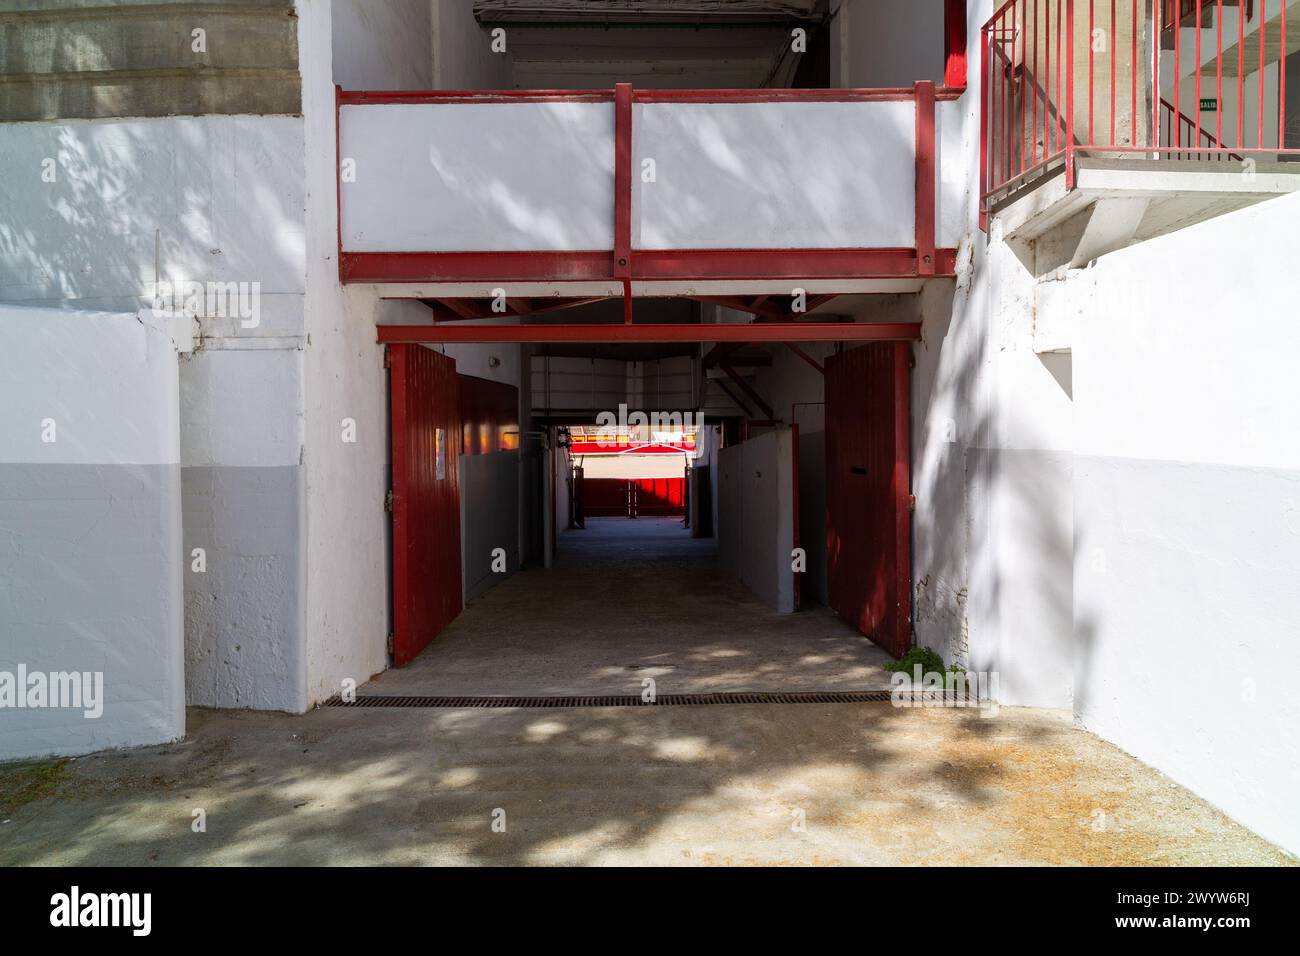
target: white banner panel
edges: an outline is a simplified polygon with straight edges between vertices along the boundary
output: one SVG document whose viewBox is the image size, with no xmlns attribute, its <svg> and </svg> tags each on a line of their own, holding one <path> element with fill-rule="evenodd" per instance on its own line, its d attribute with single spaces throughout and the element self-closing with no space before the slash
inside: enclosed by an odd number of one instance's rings
<svg viewBox="0 0 1300 956">
<path fill-rule="evenodd" d="M 850 102 L 642 103 L 633 106 L 633 247 L 640 249 L 701 249 L 911 247 L 915 245 L 915 107 L 908 101 Z"/>
<path fill-rule="evenodd" d="M 342 249 L 353 252 L 540 251 L 613 249 L 614 113 L 613 103 L 540 102 L 536 103 L 345 104 L 340 111 L 340 157 L 345 173 L 341 185 Z M 348 182 L 349 159 L 356 179 Z"/>
</svg>

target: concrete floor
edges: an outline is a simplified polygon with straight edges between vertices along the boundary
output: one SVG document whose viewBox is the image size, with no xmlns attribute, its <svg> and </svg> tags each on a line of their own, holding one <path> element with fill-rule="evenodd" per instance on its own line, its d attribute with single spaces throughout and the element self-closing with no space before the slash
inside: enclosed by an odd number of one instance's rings
<svg viewBox="0 0 1300 956">
<path fill-rule="evenodd" d="M 780 614 L 764 605 L 740 585 L 727 581 L 717 567 L 714 540 L 692 539 L 677 518 L 605 519 L 589 519 L 587 530 L 561 533 L 556 567 L 513 575 L 475 601 L 406 668 L 385 672 L 361 689 L 361 693 L 451 695 L 641 694 L 643 678 L 654 678 L 659 694 L 726 691 L 829 690 L 889 688 L 888 675 L 881 667 L 892 658 L 824 608 L 816 607 L 794 614 Z"/>
<path fill-rule="evenodd" d="M 1155 771 L 1071 724 L 1061 712 L 1005 708 L 985 717 L 969 710 L 896 708 L 884 703 L 568 709 L 415 710 L 323 708 L 304 715 L 190 710 L 187 738 L 178 744 L 87 756 L 45 775 L 49 791 L 23 804 L 21 771 L 0 764 L 0 825 L 0 864 L 1094 864 L 1283 864 L 1295 861 Z M 881 686 L 883 653 L 825 612 L 779 616 L 718 577 L 707 542 L 692 541 L 671 523 L 643 520 L 631 528 L 600 522 L 568 539 L 558 568 L 515 575 L 476 603 L 409 668 L 380 676 L 367 691 L 461 694 L 635 693 L 643 676 L 655 676 L 660 693 L 709 690 L 816 689 Z M 192 830 L 195 809 L 206 811 L 206 833 Z"/>
<path fill-rule="evenodd" d="M 54 793 L 12 811 L 0 825 L 0 864 L 939 864 L 1283 864 L 1293 861 L 1166 778 L 1051 712 L 1006 708 L 988 719 L 960 710 L 892 708 L 888 703 L 537 710 L 371 710 L 327 708 L 299 716 L 252 712 L 190 712 L 190 736 L 180 744 L 78 758 Z M 206 810 L 206 833 L 190 829 L 195 808 Z M 505 811 L 505 833 L 491 829 L 497 810 Z"/>
</svg>

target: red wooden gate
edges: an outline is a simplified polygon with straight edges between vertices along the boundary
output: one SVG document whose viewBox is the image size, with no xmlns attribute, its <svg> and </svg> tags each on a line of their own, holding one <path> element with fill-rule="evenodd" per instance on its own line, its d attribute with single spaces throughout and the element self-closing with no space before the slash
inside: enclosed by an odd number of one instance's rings
<svg viewBox="0 0 1300 956">
<path fill-rule="evenodd" d="M 828 593 L 832 609 L 894 656 L 901 656 L 911 646 L 909 379 L 907 343 L 876 343 L 831 356 L 825 363 Z"/>
<path fill-rule="evenodd" d="M 417 344 L 390 344 L 389 349 L 392 450 L 393 611 L 394 623 L 392 659 L 395 666 L 407 665 L 460 612 L 462 605 L 460 514 L 457 463 L 461 435 L 457 374 L 454 360 Z"/>
<path fill-rule="evenodd" d="M 585 478 L 581 481 L 585 517 L 683 516 L 685 512 L 685 478 L 608 479 Z"/>
</svg>

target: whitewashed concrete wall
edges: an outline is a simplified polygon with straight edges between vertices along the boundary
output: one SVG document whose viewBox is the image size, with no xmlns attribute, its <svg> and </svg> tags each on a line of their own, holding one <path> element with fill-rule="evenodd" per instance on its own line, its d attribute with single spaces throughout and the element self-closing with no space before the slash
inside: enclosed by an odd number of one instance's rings
<svg viewBox="0 0 1300 956">
<path fill-rule="evenodd" d="M 825 394 L 824 375 L 785 347 L 770 347 L 772 366 L 756 369 L 755 388 L 771 404 L 778 419 L 799 425 L 799 475 L 800 545 L 807 555 L 807 569 L 801 580 L 801 598 L 804 603 L 827 603 L 826 524 Z M 805 343 L 799 347 L 820 362 L 835 351 L 834 343 Z M 907 307 L 907 303 L 898 297 L 888 297 L 891 301 L 889 308 Z"/>
<path fill-rule="evenodd" d="M 838 0 L 830 5 L 835 12 L 831 33 L 831 84 L 837 88 L 866 87 L 880 88 L 909 86 L 920 79 L 941 83 L 944 75 L 943 38 L 944 3 L 940 0 Z M 977 26 L 989 17 L 987 13 L 976 21 Z M 972 1 L 970 6 L 979 7 L 984 0 Z"/>
<path fill-rule="evenodd" d="M 505 51 L 493 52 L 491 33 L 482 28 L 474 18 L 473 5 L 462 0 L 432 0 L 432 32 L 434 89 L 506 90 L 514 88 L 513 61 L 508 35 Z"/>
<path fill-rule="evenodd" d="M 793 448 L 789 429 L 771 431 L 720 451 L 718 457 L 719 480 L 718 484 L 719 510 L 718 541 L 722 566 L 763 601 L 780 612 L 790 612 L 794 610 L 792 559 L 794 506 L 792 480 Z"/>
<path fill-rule="evenodd" d="M 1075 709 L 1076 720 L 1202 795 L 1257 832 L 1294 852 L 1300 850 L 1300 739 L 1300 706 L 1287 678 L 1300 620 L 1300 381 L 1295 372 L 1300 333 L 1293 320 L 1300 290 L 1294 251 L 1300 196 L 1288 196 L 1110 255 L 1066 280 L 1083 308 L 1074 331 L 1077 453 L 1074 476 L 1076 556 L 1074 567 Z M 1213 249 L 1213 276 L 1224 281 L 1206 282 L 1206 249 Z"/>
<path fill-rule="evenodd" d="M 1294 809 L 1300 761 L 1288 728 L 1298 719 L 1277 667 L 1299 618 L 1297 497 L 1295 337 L 1285 319 L 1298 297 L 1290 248 L 1300 210 L 1295 197 L 1278 200 L 1104 257 L 1091 269 L 1036 280 L 1024 263 L 1033 257 L 975 229 L 975 196 L 967 193 L 967 231 L 955 288 L 930 287 L 921 297 L 923 324 L 913 379 L 913 473 L 917 641 L 980 670 L 998 671 L 1004 703 L 1072 707 L 1077 721 L 1170 775 L 1267 837 L 1293 850 L 1300 846 Z M 977 183 L 977 91 L 965 94 L 967 182 Z M 990 3 L 971 3 L 971 53 Z M 1035 332 L 1053 328 L 1053 352 L 1035 352 Z"/>
<path fill-rule="evenodd" d="M 334 67 L 334 82 L 346 90 L 421 90 L 433 87 L 433 58 L 430 51 L 435 0 L 387 0 L 377 3 L 372 0 L 332 0 L 331 12 L 332 56 Z"/>
<path fill-rule="evenodd" d="M 364 681 L 387 666 L 389 538 L 383 503 L 389 480 L 386 381 L 382 349 L 375 341 L 375 313 L 385 309 L 366 288 L 341 286 L 338 280 L 337 234 L 334 97 L 334 78 L 399 85 L 404 78 L 418 77 L 423 57 L 408 53 L 409 36 L 365 36 L 358 20 L 342 12 L 336 35 L 330 0 L 299 0 L 299 45 L 302 76 L 306 187 L 313 200 L 307 207 L 305 331 L 310 343 L 303 354 L 304 422 L 304 622 L 304 696 L 306 706 L 338 694 L 345 680 Z M 370 52 L 387 41 L 408 52 L 407 59 L 393 57 L 387 77 Z M 402 313 L 404 304 L 393 303 L 391 311 Z"/>
<path fill-rule="evenodd" d="M 619 403 L 627 401 L 627 363 L 619 360 L 558 356 L 532 355 L 531 361 L 532 406 L 539 409 L 600 411 L 617 409 Z"/>
<path fill-rule="evenodd" d="M 462 586 L 466 602 L 482 594 L 519 569 L 519 502 L 520 456 L 518 451 L 496 451 L 485 454 L 461 455 L 458 463 L 460 484 L 462 567 Z M 557 485 L 557 524 L 560 498 L 564 497 L 564 484 Z M 504 552 L 504 570 L 498 561 L 497 548 Z"/>
<path fill-rule="evenodd" d="M 390 482 L 387 377 L 375 325 L 427 322 L 428 308 L 415 301 L 381 300 L 374 286 L 340 286 L 337 275 L 336 244 L 334 82 L 353 88 L 403 89 L 418 81 L 432 58 L 436 84 L 475 89 L 477 84 L 454 67 L 480 32 L 465 4 L 434 5 L 430 38 L 416 42 L 411 29 L 423 15 L 407 2 L 380 19 L 359 18 L 348 10 L 335 17 L 330 0 L 298 0 L 299 45 L 302 68 L 306 184 L 308 189 L 305 328 L 308 342 L 303 354 L 304 405 L 305 561 L 304 707 L 338 694 L 344 680 L 363 681 L 388 666 L 390 526 L 382 504 Z M 456 360 L 458 371 L 519 386 L 522 376 L 519 346 L 468 345 L 442 349 Z M 355 425 L 355 442 L 343 441 L 347 422 Z M 377 48 L 390 54 L 386 64 L 373 57 Z M 434 50 L 448 52 L 440 63 Z"/>
<path fill-rule="evenodd" d="M 917 502 L 913 525 L 914 620 L 916 641 L 974 669 L 999 672 L 1004 703 L 1068 708 L 1071 700 L 1072 625 L 1069 581 L 1072 567 L 1070 470 L 1072 442 L 1072 407 L 1061 359 L 1042 359 L 1033 349 L 1035 279 L 1004 243 L 987 244 L 978 227 L 978 70 L 973 70 L 971 87 L 957 102 L 941 104 L 941 216 L 945 241 L 958 247 L 958 277 L 955 284 L 931 283 L 914 303 L 895 305 L 897 320 L 922 319 L 922 339 L 912 348 L 917 362 L 912 375 L 913 487 Z M 861 32 L 849 59 L 854 78 L 875 84 L 911 82 L 891 74 L 893 29 Z M 942 72 L 942 12 L 938 3 L 929 28 L 908 33 L 933 53 L 937 71 Z M 968 8 L 968 55 L 978 64 L 979 25 L 991 14 L 991 2 L 980 0 Z M 850 25 L 865 12 L 858 3 L 849 11 Z M 920 9 L 900 16 L 924 17 Z"/>
<path fill-rule="evenodd" d="M 85 752 L 112 747 L 158 743 L 181 738 L 185 729 L 178 347 L 189 349 L 187 322 L 173 328 L 150 314 L 62 311 L 0 306 L 0 495 L 0 759 Z M 17 684 L 20 667 L 29 674 L 77 673 L 83 689 L 78 697 L 47 698 L 39 709 L 15 709 L 15 691 L 32 704 L 31 684 Z"/>
<path fill-rule="evenodd" d="M 0 162 L 10 173 L 0 179 L 0 204 L 11 223 L 0 246 L 0 299 L 37 305 L 134 311 L 184 282 L 234 284 L 247 315 L 227 300 L 201 308 L 199 349 L 180 363 L 180 411 L 186 547 L 207 549 L 207 571 L 185 575 L 186 676 L 190 704 L 299 710 L 304 704 L 301 644 L 301 363 L 304 257 L 303 122 L 297 117 L 205 116 L 9 124 L 0 138 Z"/>
</svg>

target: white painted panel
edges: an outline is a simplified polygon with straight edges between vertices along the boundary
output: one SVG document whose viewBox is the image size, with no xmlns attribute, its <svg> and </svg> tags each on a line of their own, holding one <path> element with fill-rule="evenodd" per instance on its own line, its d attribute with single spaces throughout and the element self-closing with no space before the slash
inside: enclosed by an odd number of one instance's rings
<svg viewBox="0 0 1300 956">
<path fill-rule="evenodd" d="M 793 449 L 791 432 L 787 429 L 769 432 L 719 451 L 719 547 L 722 566 L 730 574 L 737 578 L 762 601 L 782 613 L 794 611 L 793 576 L 790 558 L 793 541 Z"/>
<path fill-rule="evenodd" d="M 937 181 L 936 208 L 936 243 L 941 248 L 957 248 L 965 231 L 965 208 L 968 179 L 964 150 L 963 122 L 966 112 L 966 99 L 936 102 L 936 177 Z"/>
<path fill-rule="evenodd" d="M 613 249 L 614 113 L 611 103 L 532 103 L 351 105 L 341 109 L 340 156 L 355 161 L 355 182 L 342 182 L 342 246 L 349 251 L 504 251 Z"/>
<path fill-rule="evenodd" d="M 914 246 L 915 118 L 912 102 L 647 104 L 633 105 L 633 246 L 640 249 L 907 247 Z M 655 182 L 643 183 L 644 160 L 654 160 Z"/>
<path fill-rule="evenodd" d="M 5 412 L 0 418 L 0 464 L 18 464 L 108 466 L 179 464 L 178 352 L 165 323 L 146 311 L 138 314 L 47 309 L 0 305 L 0 358 L 0 392 Z"/>
<path fill-rule="evenodd" d="M 0 760 L 166 742 L 183 737 L 185 724 L 178 360 L 175 343 L 164 324 L 148 314 L 47 310 L 0 306 L 0 399 L 6 412 L 0 418 L 0 679 L 19 690 L 0 699 Z M 50 694 L 41 700 L 31 693 L 35 674 L 45 675 Z M 59 694 L 53 675 L 63 675 L 69 694 Z"/>
</svg>

